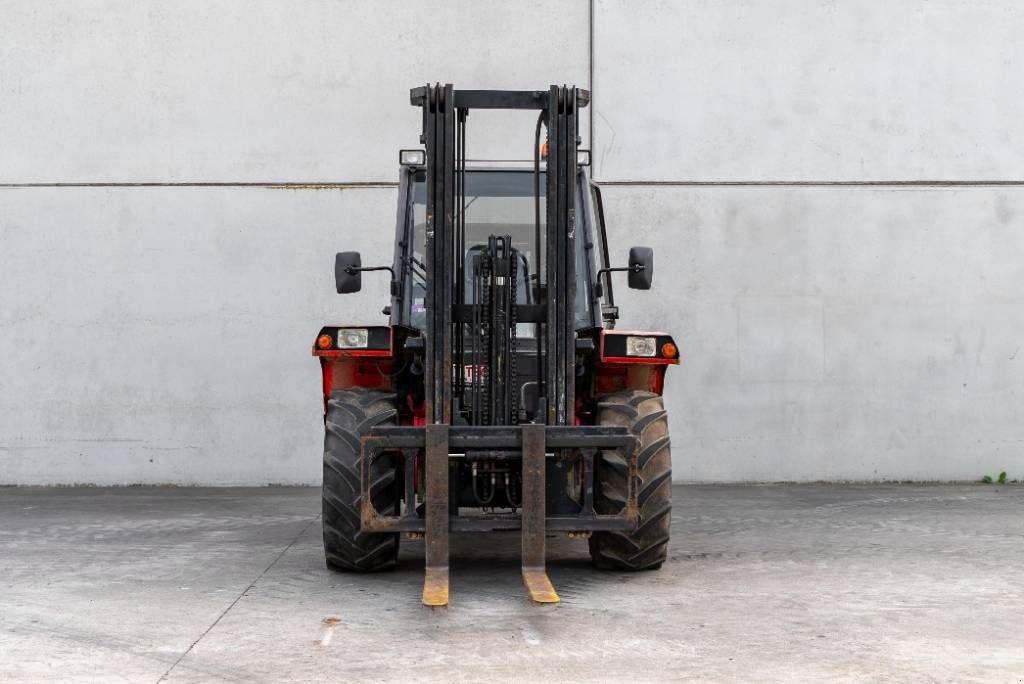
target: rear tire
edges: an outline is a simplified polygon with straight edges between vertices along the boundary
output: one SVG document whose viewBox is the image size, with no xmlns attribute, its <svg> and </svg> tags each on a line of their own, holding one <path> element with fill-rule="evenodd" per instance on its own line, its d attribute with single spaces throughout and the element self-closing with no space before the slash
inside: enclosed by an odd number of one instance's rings
<svg viewBox="0 0 1024 684">
<path fill-rule="evenodd" d="M 325 439 L 322 498 L 324 551 L 328 569 L 342 571 L 369 572 L 396 567 L 400 535 L 392 533 L 366 533 L 361 531 L 360 512 L 361 505 L 360 488 L 361 459 L 360 440 L 373 426 L 396 424 L 395 394 L 361 389 L 334 391 L 330 394 L 325 422 Z M 382 515 L 396 515 L 399 502 L 395 458 L 388 454 L 383 454 L 375 460 L 370 479 L 372 503 Z"/>
<path fill-rule="evenodd" d="M 599 397 L 598 425 L 627 427 L 637 439 L 637 446 L 631 458 L 636 461 L 639 477 L 637 482 L 639 517 L 637 530 L 629 533 L 596 532 L 591 536 L 589 547 L 593 564 L 598 568 L 635 571 L 660 568 L 667 556 L 671 517 L 671 458 L 667 416 L 661 396 L 641 390 L 628 390 Z M 595 469 L 596 489 L 594 504 L 598 514 L 616 514 L 622 510 L 627 500 L 631 464 L 624 460 L 614 450 L 600 453 Z"/>
</svg>

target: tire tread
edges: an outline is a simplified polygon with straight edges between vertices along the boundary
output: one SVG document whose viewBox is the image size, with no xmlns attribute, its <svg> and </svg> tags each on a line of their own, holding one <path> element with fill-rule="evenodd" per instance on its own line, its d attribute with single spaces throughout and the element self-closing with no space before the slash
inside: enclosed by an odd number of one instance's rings
<svg viewBox="0 0 1024 684">
<path fill-rule="evenodd" d="M 640 518 L 637 529 L 629 533 L 597 532 L 590 537 L 591 560 L 597 568 L 635 571 L 660 568 L 667 556 L 671 517 L 671 458 L 667 416 L 661 396 L 641 390 L 626 390 L 603 396 L 598 401 L 598 424 L 628 427 L 638 442 L 631 459 L 636 462 L 637 478 L 635 484 Z M 630 469 L 615 452 L 601 452 L 596 469 L 597 483 L 594 508 L 601 514 L 614 514 L 620 512 L 628 496 Z"/>
<path fill-rule="evenodd" d="M 368 533 L 361 531 L 360 438 L 376 425 L 393 424 L 397 416 L 394 393 L 362 389 L 348 389 L 332 392 L 329 398 L 325 423 L 325 440 L 322 497 L 323 540 L 326 564 L 331 570 L 362 572 L 370 572 L 396 567 L 399 535 L 390 533 Z M 371 477 L 370 495 L 377 510 L 384 514 L 392 513 L 398 504 L 394 459 L 385 454 L 376 459 Z"/>
</svg>

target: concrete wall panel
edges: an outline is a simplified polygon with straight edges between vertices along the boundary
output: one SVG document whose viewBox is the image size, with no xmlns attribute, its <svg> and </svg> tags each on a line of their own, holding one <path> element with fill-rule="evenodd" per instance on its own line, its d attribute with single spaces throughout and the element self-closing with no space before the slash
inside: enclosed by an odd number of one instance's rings
<svg viewBox="0 0 1024 684">
<path fill-rule="evenodd" d="M 1007 264 L 1007 255 L 1022 253 L 1024 192 L 1003 188 L 904 190 L 864 188 L 626 188 L 603 188 L 613 255 L 638 242 L 656 248 L 655 290 L 646 294 L 618 287 L 624 328 L 663 327 L 677 335 L 685 362 L 668 373 L 676 477 L 687 480 L 961 479 L 1020 466 L 1022 366 L 1023 266 Z M 387 280 L 367 275 L 365 297 L 340 297 L 332 293 L 331 253 L 338 248 L 359 249 L 370 260 L 386 261 L 394 215 L 394 189 L 296 190 L 262 188 L 40 188 L 0 190 L 0 220 L 5 268 L 0 283 L 1 473 L 4 482 L 197 482 L 214 483 L 317 482 L 320 443 L 318 367 L 307 351 L 321 322 L 379 321 Z M 885 240 L 890 250 L 870 248 Z"/>
<path fill-rule="evenodd" d="M 409 88 L 437 80 L 453 82 L 457 87 L 531 89 L 566 82 L 588 87 L 588 5 L 586 1 L 377 3 L 369 0 L 316 0 L 300 3 L 259 0 L 133 2 L 129 0 L 61 0 L 45 3 L 18 1 L 5 3 L 0 31 L 0 150 L 0 183 L 118 181 L 394 181 L 398 149 L 417 147 L 421 121 L 407 99 Z M 530 158 L 534 116 L 522 113 L 475 115 L 470 123 L 469 154 L 479 158 Z"/>
<path fill-rule="evenodd" d="M 612 252 L 624 256 L 630 242 L 655 247 L 655 285 L 651 293 L 616 289 L 625 328 L 667 328 L 677 336 L 684 362 L 669 372 L 667 393 L 676 477 L 686 480 L 976 479 L 983 474 L 1024 468 L 1021 444 L 1024 439 L 1024 370 L 1022 349 L 1024 264 L 1014 256 L 1024 253 L 1024 190 L 1013 188 L 916 189 L 852 188 L 638 188 L 612 186 L 603 188 Z"/>
<path fill-rule="evenodd" d="M 41 188 L 0 190 L 0 233 L 2 240 L 0 292 L 0 482 L 43 483 L 86 482 L 94 483 L 171 482 L 227 483 L 318 482 L 322 437 L 319 365 L 309 352 L 321 324 L 386 321 L 379 310 L 388 301 L 386 275 L 366 274 L 363 295 L 342 297 L 333 292 L 333 252 L 340 248 L 362 250 L 367 262 L 389 263 L 396 191 L 387 189 L 301 191 L 252 188 Z"/>
<path fill-rule="evenodd" d="M 1024 178 L 1024 159 L 1016 142 L 1024 135 L 1024 49 L 1019 38 L 1024 31 L 1024 8 L 1013 0 L 941 0 L 810 2 L 803 0 L 657 1 L 595 0 L 595 163 L 601 180 L 691 181 L 696 180 L 999 180 Z"/>
</svg>

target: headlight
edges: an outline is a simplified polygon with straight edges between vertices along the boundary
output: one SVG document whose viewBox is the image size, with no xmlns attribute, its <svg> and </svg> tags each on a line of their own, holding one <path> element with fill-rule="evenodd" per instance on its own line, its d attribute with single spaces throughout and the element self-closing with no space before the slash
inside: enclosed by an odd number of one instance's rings
<svg viewBox="0 0 1024 684">
<path fill-rule="evenodd" d="M 626 351 L 628 356 L 651 357 L 656 356 L 656 338 L 652 337 L 632 336 L 627 336 L 626 341 Z"/>
<path fill-rule="evenodd" d="M 421 166 L 425 164 L 425 150 L 406 149 L 408 150 L 400 150 L 399 159 L 401 165 L 406 166 Z"/>
<path fill-rule="evenodd" d="M 367 348 L 368 344 L 368 331 L 366 328 L 352 329 L 343 329 L 337 331 L 336 345 L 340 349 Z"/>
</svg>

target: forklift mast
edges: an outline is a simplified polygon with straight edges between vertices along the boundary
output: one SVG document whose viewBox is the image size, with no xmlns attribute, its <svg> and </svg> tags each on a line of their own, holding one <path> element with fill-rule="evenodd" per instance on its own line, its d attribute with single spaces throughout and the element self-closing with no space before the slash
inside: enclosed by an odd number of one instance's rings
<svg viewBox="0 0 1024 684">
<path fill-rule="evenodd" d="M 470 420 L 478 425 L 516 425 L 520 422 L 516 360 L 517 322 L 538 325 L 536 422 L 549 425 L 570 425 L 574 423 L 575 355 L 574 305 L 576 292 L 575 251 L 578 127 L 578 111 L 589 103 L 588 91 L 554 84 L 546 91 L 455 90 L 451 84 L 436 84 L 411 89 L 410 103 L 422 109 L 426 172 L 426 265 L 425 396 L 427 424 L 452 425 Z M 477 260 L 466 262 L 466 119 L 471 109 L 514 109 L 539 111 L 534 159 L 536 218 L 536 293 L 531 304 L 516 302 L 518 257 L 507 236 L 492 236 Z M 539 136 L 542 122 L 547 126 L 546 195 L 546 222 L 541 226 L 539 205 Z M 474 284 L 472 302 L 466 305 L 466 281 Z M 544 255 L 544 283 L 540 280 L 540 255 Z"/>
</svg>

